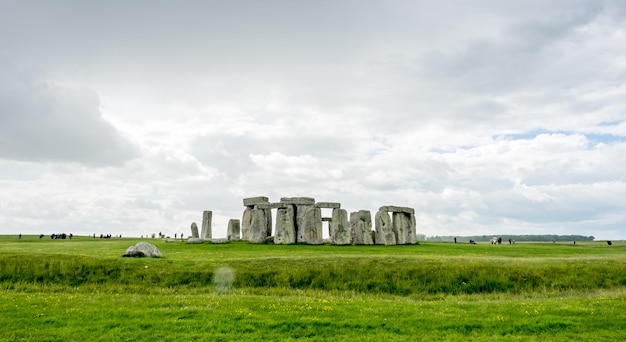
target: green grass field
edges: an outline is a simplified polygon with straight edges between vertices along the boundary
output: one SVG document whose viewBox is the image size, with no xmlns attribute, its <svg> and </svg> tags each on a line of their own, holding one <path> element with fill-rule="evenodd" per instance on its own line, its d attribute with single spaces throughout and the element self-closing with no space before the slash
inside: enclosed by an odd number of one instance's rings
<svg viewBox="0 0 626 342">
<path fill-rule="evenodd" d="M 609 247 L 606 243 L 520 243 L 513 245 L 426 243 L 410 246 L 358 246 L 254 245 L 243 242 L 226 244 L 188 244 L 149 238 L 165 256 L 159 259 L 122 258 L 125 249 L 140 239 L 119 239 L 105 240 L 82 237 L 66 240 L 39 239 L 33 236 L 0 236 L 0 340 L 15 341 L 121 340 L 208 341 L 256 340 L 353 341 L 513 340 L 526 341 L 619 341 L 626 337 L 626 243 L 618 242 Z M 233 279 L 219 275 L 223 269 L 232 271 Z"/>
</svg>

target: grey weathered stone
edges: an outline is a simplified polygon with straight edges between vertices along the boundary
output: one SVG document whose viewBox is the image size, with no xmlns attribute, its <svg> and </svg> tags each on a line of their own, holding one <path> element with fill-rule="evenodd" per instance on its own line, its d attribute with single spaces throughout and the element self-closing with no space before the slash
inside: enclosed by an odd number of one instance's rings
<svg viewBox="0 0 626 342">
<path fill-rule="evenodd" d="M 189 244 L 200 244 L 205 242 L 205 240 L 201 238 L 195 238 L 191 237 L 193 238 L 188 238 L 186 242 Z"/>
<path fill-rule="evenodd" d="M 310 209 L 315 207 L 312 205 L 294 205 L 295 213 L 294 212 L 295 217 L 296 227 L 296 243 L 307 243 L 304 229 L 306 217 L 305 216 Z"/>
<path fill-rule="evenodd" d="M 416 244 L 417 242 L 416 222 L 415 215 L 413 214 L 409 214 L 409 231 L 407 241 L 407 243 L 412 244 Z"/>
<path fill-rule="evenodd" d="M 332 220 L 332 218 L 330 217 L 322 217 L 322 222 L 331 222 Z"/>
<path fill-rule="evenodd" d="M 410 220 L 409 216 L 405 213 L 401 212 L 394 212 L 392 216 L 392 222 L 393 232 L 396 234 L 397 244 L 401 245 L 408 243 L 409 232 L 410 228 Z"/>
<path fill-rule="evenodd" d="M 126 257 L 156 257 L 154 258 L 162 257 L 162 253 L 153 245 L 149 243 L 141 241 L 143 242 L 139 242 L 134 246 L 128 247 L 123 256 Z"/>
<path fill-rule="evenodd" d="M 227 243 L 230 241 L 226 238 L 213 238 L 209 241 L 214 244 L 222 244 Z"/>
<path fill-rule="evenodd" d="M 304 205 L 313 205 L 315 204 L 315 200 L 314 198 L 306 197 L 294 197 L 290 198 L 281 198 L 280 202 L 287 204 Z"/>
<path fill-rule="evenodd" d="M 348 221 L 348 217 L 346 209 L 333 209 L 332 214 L 332 218 L 329 223 L 330 237 L 330 243 L 337 245 L 347 245 L 351 244 L 351 230 Z"/>
<path fill-rule="evenodd" d="M 207 239 L 211 239 L 212 237 L 212 226 L 211 228 L 212 220 L 212 211 L 204 211 L 203 214 L 202 228 L 201 231 L 200 238 Z"/>
<path fill-rule="evenodd" d="M 341 208 L 341 204 L 337 202 L 319 202 L 314 205 L 318 208 L 337 209 Z"/>
<path fill-rule="evenodd" d="M 231 241 L 239 241 L 241 238 L 240 234 L 241 228 L 239 219 L 230 219 L 228 223 L 227 232 L 227 239 Z"/>
<path fill-rule="evenodd" d="M 250 233 L 251 219 L 252 219 L 251 214 L 253 209 L 250 207 L 246 207 L 244 210 L 242 217 L 241 224 L 241 239 L 244 240 L 248 241 L 250 237 Z"/>
<path fill-rule="evenodd" d="M 382 245 L 396 245 L 396 237 L 392 227 L 392 222 L 388 212 L 379 210 L 375 216 L 375 244 Z"/>
<path fill-rule="evenodd" d="M 367 210 L 360 210 L 360 211 L 351 213 L 350 219 L 350 223 L 352 235 L 352 243 L 362 245 L 373 245 L 372 233 L 371 235 L 372 230 L 371 213 Z"/>
<path fill-rule="evenodd" d="M 266 210 L 258 209 L 252 209 L 250 213 L 251 218 L 250 229 L 250 234 L 248 241 L 252 243 L 263 243 L 268 235 L 267 219 L 266 214 Z"/>
<path fill-rule="evenodd" d="M 277 210 L 276 219 L 276 227 L 275 232 L 274 243 L 279 244 L 292 244 L 296 242 L 296 227 L 295 222 L 294 207 L 291 205 L 289 205 L 285 208 L 281 208 Z"/>
<path fill-rule="evenodd" d="M 264 239 L 264 243 L 274 243 L 274 239 L 275 240 L 273 236 L 268 236 Z"/>
<path fill-rule="evenodd" d="M 392 213 L 397 212 L 401 213 L 414 214 L 414 209 L 409 207 L 403 207 L 397 206 L 387 205 L 379 208 L 379 211 L 383 211 Z"/>
<path fill-rule="evenodd" d="M 323 244 L 323 227 L 320 208 L 316 208 L 312 206 L 308 206 L 305 211 L 301 224 L 298 228 L 299 231 L 302 231 L 302 235 L 304 236 L 304 240 L 300 242 L 305 242 L 308 244 Z"/>
<path fill-rule="evenodd" d="M 191 237 L 194 238 L 199 238 L 198 228 L 195 222 L 194 221 L 191 225 Z"/>
<path fill-rule="evenodd" d="M 269 201 L 268 197 L 260 196 L 258 197 L 244 198 L 243 201 L 243 205 L 247 207 L 253 206 L 261 204 L 268 203 Z"/>
<path fill-rule="evenodd" d="M 272 209 L 285 208 L 289 205 L 288 204 L 279 202 L 274 202 L 276 203 L 263 203 L 255 205 L 256 208 L 259 209 Z"/>
</svg>

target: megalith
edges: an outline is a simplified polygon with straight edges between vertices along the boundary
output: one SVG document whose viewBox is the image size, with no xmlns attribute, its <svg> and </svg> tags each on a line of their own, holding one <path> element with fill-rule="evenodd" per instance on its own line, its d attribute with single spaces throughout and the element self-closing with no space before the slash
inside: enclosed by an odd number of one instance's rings
<svg viewBox="0 0 626 342">
<path fill-rule="evenodd" d="M 251 216 L 251 215 L 253 208 L 251 207 L 246 207 L 244 210 L 241 221 L 241 228 L 242 240 L 249 240 L 250 236 Z"/>
<path fill-rule="evenodd" d="M 191 225 L 191 237 L 194 238 L 199 238 L 198 228 L 196 223 L 194 221 Z"/>
<path fill-rule="evenodd" d="M 204 211 L 203 213 L 203 217 L 201 233 L 200 238 L 210 240 L 212 239 L 212 229 L 211 225 L 212 217 L 212 211 Z"/>
<path fill-rule="evenodd" d="M 351 230 L 348 221 L 348 217 L 346 209 L 333 209 L 331 219 L 329 223 L 330 238 L 331 244 L 340 245 L 347 245 L 351 244 Z"/>
<path fill-rule="evenodd" d="M 391 219 L 389 213 L 381 209 L 375 214 L 375 244 L 380 245 L 396 245 L 396 236 L 393 231 Z"/>
<path fill-rule="evenodd" d="M 311 244 L 315 245 L 319 244 L 323 244 L 323 226 L 321 213 L 321 209 L 313 206 L 307 206 L 302 210 L 304 211 L 298 226 L 299 230 L 304 238 L 301 242 L 306 242 L 307 244 Z"/>
<path fill-rule="evenodd" d="M 369 210 L 360 210 L 360 211 L 351 213 L 350 218 L 350 222 L 352 239 L 352 243 L 360 245 L 373 245 L 372 233 L 372 229 L 371 214 Z"/>
<path fill-rule="evenodd" d="M 227 239 L 230 241 L 238 241 L 241 239 L 240 234 L 240 220 L 238 219 L 230 219 L 228 223 L 227 232 Z"/>
<path fill-rule="evenodd" d="M 266 216 L 266 210 L 260 209 L 251 209 L 250 214 L 251 219 L 250 224 L 249 238 L 248 241 L 252 243 L 264 243 L 267 237 L 269 236 L 267 232 L 268 232 L 267 224 L 268 222 Z"/>
<path fill-rule="evenodd" d="M 291 244 L 296 243 L 296 231 L 294 209 L 294 205 L 287 205 L 283 208 L 278 208 L 276 216 L 276 225 L 274 239 L 274 243 L 279 244 Z"/>
<path fill-rule="evenodd" d="M 393 231 L 396 235 L 397 239 L 397 244 L 407 244 L 409 235 L 410 227 L 410 221 L 406 214 L 402 212 L 393 212 Z"/>
<path fill-rule="evenodd" d="M 147 257 L 158 258 L 162 257 L 162 253 L 158 249 L 157 247 L 149 243 L 141 241 L 143 242 L 138 242 L 135 246 L 131 246 L 127 248 L 127 249 L 123 255 L 123 257 Z"/>
</svg>

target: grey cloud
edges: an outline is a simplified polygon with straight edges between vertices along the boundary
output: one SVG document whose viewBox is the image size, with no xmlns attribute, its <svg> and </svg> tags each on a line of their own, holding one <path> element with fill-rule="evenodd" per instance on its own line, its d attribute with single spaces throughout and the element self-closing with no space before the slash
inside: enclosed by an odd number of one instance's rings
<svg viewBox="0 0 626 342">
<path fill-rule="evenodd" d="M 115 127 L 103 119 L 99 109 L 100 104 L 97 94 L 88 90 L 63 87 L 48 83 L 37 83 L 31 79 L 25 79 L 21 73 L 1 67 L 0 75 L 0 157 L 8 159 L 34 161 L 67 161 L 99 166 L 118 165 L 136 156 L 137 148 L 120 134 Z"/>
</svg>

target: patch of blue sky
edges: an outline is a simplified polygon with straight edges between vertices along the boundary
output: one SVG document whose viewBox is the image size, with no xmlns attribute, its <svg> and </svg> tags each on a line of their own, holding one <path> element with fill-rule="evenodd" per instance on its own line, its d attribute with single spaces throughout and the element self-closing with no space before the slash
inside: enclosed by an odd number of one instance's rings
<svg viewBox="0 0 626 342">
<path fill-rule="evenodd" d="M 561 134 L 565 135 L 582 134 L 594 145 L 602 143 L 607 144 L 626 142 L 626 135 L 602 134 L 583 133 L 571 131 L 554 131 L 540 130 L 530 131 L 530 132 L 515 134 L 498 135 L 494 136 L 494 140 L 530 140 L 534 139 L 538 136 L 544 134 Z"/>
</svg>

